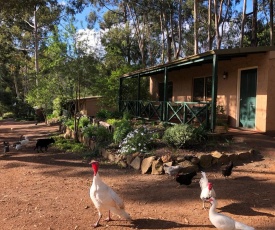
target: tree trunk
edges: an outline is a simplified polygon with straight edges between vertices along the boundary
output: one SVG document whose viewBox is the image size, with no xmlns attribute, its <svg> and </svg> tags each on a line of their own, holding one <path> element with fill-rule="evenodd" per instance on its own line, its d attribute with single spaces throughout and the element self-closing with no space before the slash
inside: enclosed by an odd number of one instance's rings
<svg viewBox="0 0 275 230">
<path fill-rule="evenodd" d="M 243 3 L 243 12 L 242 16 L 241 29 L 240 43 L 240 47 L 243 47 L 244 29 L 246 18 L 246 0 L 244 0 Z"/>
<path fill-rule="evenodd" d="M 212 43 L 211 32 L 212 22 L 211 18 L 212 19 L 211 15 L 212 11 L 211 13 L 212 9 L 212 0 L 208 0 L 208 44 L 209 50 L 212 50 Z"/>
<path fill-rule="evenodd" d="M 38 41 L 39 43 L 38 33 L 37 18 L 36 14 L 37 10 L 35 7 L 34 14 L 34 34 L 35 48 L 34 52 L 35 64 L 36 82 L 36 86 L 38 86 L 38 77 L 39 69 L 38 52 Z"/>
<path fill-rule="evenodd" d="M 273 17 L 273 11 L 274 9 L 273 0 L 269 0 L 270 12 L 270 46 L 271 46 L 275 45 L 274 42 L 274 35 L 273 28 L 274 30 Z"/>
<path fill-rule="evenodd" d="M 220 39 L 219 24 L 219 18 L 218 11 L 217 0 L 214 0 L 214 5 L 215 21 L 215 27 L 216 41 L 217 49 L 220 49 L 220 41 L 219 43 Z"/>
<path fill-rule="evenodd" d="M 195 55 L 198 54 L 198 27 L 197 23 L 198 25 L 197 16 L 197 0 L 194 0 L 194 53 Z"/>
<path fill-rule="evenodd" d="M 257 0 L 253 0 L 253 11 L 252 26 L 252 37 L 251 46 L 253 47 L 257 47 L 257 18 L 258 8 L 258 4 Z"/>
</svg>

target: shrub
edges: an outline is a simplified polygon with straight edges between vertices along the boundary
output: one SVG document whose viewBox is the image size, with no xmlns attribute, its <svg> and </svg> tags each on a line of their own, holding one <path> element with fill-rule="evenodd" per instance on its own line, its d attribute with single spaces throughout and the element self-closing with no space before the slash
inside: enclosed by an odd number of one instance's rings
<svg viewBox="0 0 275 230">
<path fill-rule="evenodd" d="M 87 127 L 90 123 L 90 119 L 86 116 L 82 116 L 79 121 L 78 127 L 81 128 Z"/>
<path fill-rule="evenodd" d="M 96 132 L 97 126 L 91 124 L 87 126 L 82 128 L 82 132 L 84 137 L 89 138 L 95 138 L 96 134 L 97 130 Z"/>
<path fill-rule="evenodd" d="M 73 140 L 69 140 L 62 137 L 55 137 L 55 147 L 61 150 L 68 152 L 75 152 L 79 153 L 82 152 L 87 151 L 87 147 L 83 146 L 82 144 L 77 142 Z"/>
<path fill-rule="evenodd" d="M 4 113 L 2 117 L 3 117 L 3 119 L 9 118 L 13 118 L 14 117 L 14 113 L 10 112 L 5 112 L 7 113 Z"/>
<path fill-rule="evenodd" d="M 74 119 L 68 119 L 64 121 L 64 125 L 70 129 L 70 130 L 74 130 Z"/>
<path fill-rule="evenodd" d="M 168 145 L 173 146 L 179 148 L 181 148 L 199 143 L 200 143 L 205 140 L 206 136 L 206 132 L 204 128 L 203 127 L 199 127 L 197 128 L 187 124 L 179 124 L 178 125 L 174 125 L 174 126 L 169 128 L 164 132 L 163 141 L 167 143 Z"/>
<path fill-rule="evenodd" d="M 96 113 L 96 118 L 100 119 L 101 120 L 105 120 L 109 118 L 111 118 L 111 114 L 113 114 L 109 111 L 104 109 L 102 109 Z"/>
<path fill-rule="evenodd" d="M 97 142 L 99 144 L 104 142 L 108 142 L 112 139 L 112 135 L 109 131 L 109 130 L 102 126 L 97 126 L 90 124 L 82 129 L 82 134 L 83 132 L 84 137 L 94 138 Z"/>
<path fill-rule="evenodd" d="M 143 126 L 128 133 L 127 135 L 120 144 L 119 146 L 120 148 L 119 152 L 125 155 L 130 154 L 136 152 L 144 153 L 149 152 L 147 151 L 151 149 L 154 139 L 153 137 L 153 133 L 149 131 L 146 127 L 147 126 Z"/>
<path fill-rule="evenodd" d="M 131 127 L 131 122 L 127 120 L 123 119 L 121 120 L 115 120 L 113 123 L 114 128 L 113 139 L 116 144 L 120 143 L 127 135 L 129 132 L 133 130 L 132 125 Z"/>
</svg>

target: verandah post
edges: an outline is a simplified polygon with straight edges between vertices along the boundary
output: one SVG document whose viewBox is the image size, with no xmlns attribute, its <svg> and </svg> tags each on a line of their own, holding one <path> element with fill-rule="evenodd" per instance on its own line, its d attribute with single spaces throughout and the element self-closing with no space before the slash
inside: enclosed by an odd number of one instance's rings
<svg viewBox="0 0 275 230">
<path fill-rule="evenodd" d="M 165 67 L 164 70 L 164 94 L 163 109 L 163 116 L 162 120 L 165 121 L 167 121 L 168 116 L 167 111 L 168 113 L 167 97 L 167 82 L 168 78 L 167 67 Z"/>
<path fill-rule="evenodd" d="M 212 93 L 211 110 L 211 127 L 210 127 L 212 132 L 214 132 L 216 123 L 216 110 L 217 94 L 218 76 L 217 69 L 218 71 L 218 57 L 215 53 L 215 55 L 213 55 L 213 59 L 212 74 Z"/>
</svg>

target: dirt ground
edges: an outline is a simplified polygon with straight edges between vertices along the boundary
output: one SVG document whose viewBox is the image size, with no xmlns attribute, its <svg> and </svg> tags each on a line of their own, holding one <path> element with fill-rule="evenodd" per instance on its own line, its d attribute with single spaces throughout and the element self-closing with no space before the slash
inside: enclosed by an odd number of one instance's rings
<svg viewBox="0 0 275 230">
<path fill-rule="evenodd" d="M 21 135 L 27 135 L 31 141 L 28 146 L 18 151 L 11 147 L 9 153 L 0 152 L 0 168 L 1 172 L 0 189 L 0 216 L 1 230 L 28 230 L 37 229 L 41 230 L 92 229 L 97 217 L 97 212 L 89 196 L 89 191 L 92 181 L 93 173 L 89 164 L 79 154 L 63 153 L 50 146 L 47 153 L 38 153 L 33 150 L 37 138 L 52 135 L 58 132 L 58 126 L 50 126 L 40 123 L 36 125 L 32 122 L 17 123 L 9 121 L 0 121 L 0 135 L 1 147 L 4 140 L 13 143 L 18 141 Z M 194 181 L 189 187 L 183 186 L 179 187 L 175 180 L 167 175 L 152 175 L 148 174 L 142 175 L 133 169 L 121 169 L 116 166 L 102 160 L 99 171 L 101 178 L 119 194 L 124 200 L 127 211 L 134 220 L 130 223 L 115 217 L 115 221 L 107 222 L 102 219 L 100 229 L 181 229 L 200 230 L 215 229 L 208 218 L 208 210 L 203 210 L 201 201 L 199 197 L 200 193 L 199 181 L 200 173 L 196 176 Z M 221 212 L 249 225 L 253 226 L 258 230 L 270 230 L 275 228 L 275 157 L 261 155 L 247 163 L 241 163 L 233 169 L 232 178 L 223 179 L 218 169 L 206 170 L 209 180 L 213 183 L 217 195 L 218 205 L 217 211 Z M 258 146 L 254 143 L 254 148 Z"/>
</svg>

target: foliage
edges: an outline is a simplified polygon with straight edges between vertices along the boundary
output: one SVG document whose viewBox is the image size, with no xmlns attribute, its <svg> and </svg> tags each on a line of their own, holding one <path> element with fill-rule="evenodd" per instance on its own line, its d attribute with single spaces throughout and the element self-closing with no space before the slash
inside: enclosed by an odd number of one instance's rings
<svg viewBox="0 0 275 230">
<path fill-rule="evenodd" d="M 74 119 L 70 118 L 72 119 L 67 119 L 63 121 L 64 125 L 70 129 L 70 130 L 74 130 Z"/>
<path fill-rule="evenodd" d="M 61 104 L 61 100 L 60 97 L 58 97 L 54 99 L 53 102 L 53 115 L 57 116 L 56 117 L 61 115 L 62 108 Z"/>
<path fill-rule="evenodd" d="M 50 123 L 56 123 L 62 121 L 63 117 L 59 116 L 57 116 L 54 114 L 48 114 L 46 117 L 47 122 Z"/>
<path fill-rule="evenodd" d="M 95 140 L 98 144 L 107 143 L 105 142 L 110 142 L 112 138 L 112 134 L 109 131 L 109 130 L 102 126 L 92 125 L 94 124 L 89 124 L 89 125 L 82 128 L 82 132 L 85 138 L 86 137 L 91 138 Z"/>
<path fill-rule="evenodd" d="M 80 153 L 87 151 L 87 147 L 83 146 L 83 144 L 70 139 L 66 139 L 62 137 L 54 137 L 55 141 L 55 147 L 63 151 L 69 152 L 73 152 Z"/>
<path fill-rule="evenodd" d="M 193 145 L 199 143 L 203 142 L 206 138 L 206 132 L 203 126 L 197 127 L 197 128 L 191 125 L 185 124 L 178 124 L 166 129 L 164 133 L 163 140 L 166 143 L 171 146 L 178 147 L 176 148 L 181 148 Z"/>
<path fill-rule="evenodd" d="M 119 152 L 124 155 L 126 155 L 131 154 L 135 152 L 139 152 L 144 154 L 148 152 L 152 147 L 154 141 L 153 134 L 146 126 L 142 126 L 137 129 L 128 133 L 127 135 L 120 144 L 119 146 L 120 148 Z"/>
<path fill-rule="evenodd" d="M 88 126 L 90 124 L 90 120 L 87 116 L 83 116 L 81 117 L 80 117 L 78 125 L 79 128 L 83 128 Z"/>
<path fill-rule="evenodd" d="M 121 119 L 123 120 L 115 120 L 113 123 L 114 128 L 113 139 L 116 144 L 120 143 L 127 135 L 129 132 L 133 130 L 131 123 L 129 120 Z"/>
<path fill-rule="evenodd" d="M 10 118 L 14 118 L 14 113 L 12 112 L 7 112 L 2 115 L 3 119 Z"/>
<path fill-rule="evenodd" d="M 112 112 L 108 110 L 104 109 L 102 109 L 96 113 L 96 118 L 100 119 L 101 120 L 105 120 L 109 118 L 111 118 Z"/>
</svg>

